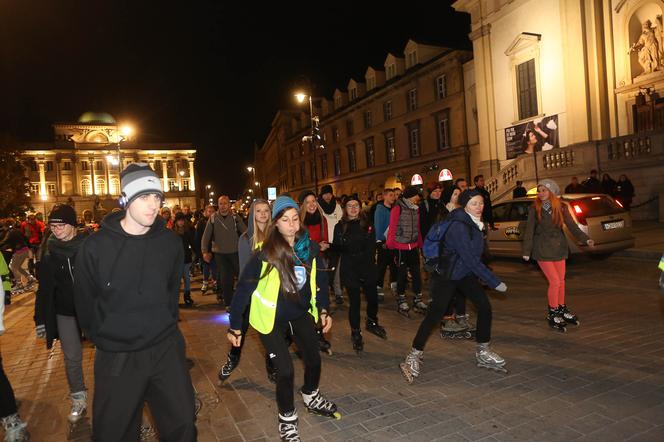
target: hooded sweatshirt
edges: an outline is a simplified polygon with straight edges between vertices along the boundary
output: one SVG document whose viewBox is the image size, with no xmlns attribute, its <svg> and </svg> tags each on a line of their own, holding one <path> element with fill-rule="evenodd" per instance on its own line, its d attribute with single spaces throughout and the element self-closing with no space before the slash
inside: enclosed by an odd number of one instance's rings
<svg viewBox="0 0 664 442">
<path fill-rule="evenodd" d="M 137 351 L 153 346 L 169 336 L 177 329 L 179 287 L 183 269 L 183 249 L 181 240 L 175 233 L 167 229 L 163 218 L 158 216 L 147 233 L 140 235 L 132 235 L 124 231 L 119 222 L 125 217 L 125 210 L 107 215 L 103 220 L 101 229 L 88 237 L 79 250 L 74 276 L 75 280 L 75 305 L 79 324 L 98 348 L 110 352 L 124 352 Z"/>
</svg>

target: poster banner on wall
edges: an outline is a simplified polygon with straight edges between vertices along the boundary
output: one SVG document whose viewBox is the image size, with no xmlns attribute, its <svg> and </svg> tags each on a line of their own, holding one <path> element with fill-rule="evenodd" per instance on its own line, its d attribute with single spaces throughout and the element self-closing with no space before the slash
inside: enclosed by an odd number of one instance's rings
<svg viewBox="0 0 664 442">
<path fill-rule="evenodd" d="M 535 119 L 530 121 L 506 128 L 505 133 L 506 159 L 512 159 L 522 154 L 531 154 L 538 151 L 544 151 L 559 148 L 559 138 L 558 115 L 553 115 Z"/>
</svg>

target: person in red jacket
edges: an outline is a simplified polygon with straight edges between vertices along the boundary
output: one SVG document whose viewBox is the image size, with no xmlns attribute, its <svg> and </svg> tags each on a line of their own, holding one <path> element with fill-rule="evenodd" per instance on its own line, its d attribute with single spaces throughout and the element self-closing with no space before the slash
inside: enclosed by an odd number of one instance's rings
<svg viewBox="0 0 664 442">
<path fill-rule="evenodd" d="M 413 308 L 417 313 L 425 313 L 428 305 L 423 302 L 421 287 L 421 279 L 419 253 L 423 243 L 420 225 L 419 205 L 421 198 L 419 189 L 414 186 L 408 186 L 390 212 L 390 220 L 386 244 L 389 249 L 395 250 L 395 261 L 398 267 L 397 288 L 397 309 L 400 314 L 407 316 L 410 309 L 405 294 L 408 272 L 412 278 L 412 289 L 414 293 Z"/>
<path fill-rule="evenodd" d="M 28 213 L 27 220 L 21 223 L 21 231 L 27 241 L 30 252 L 28 264 L 28 269 L 31 275 L 36 276 L 35 267 L 36 255 L 42 241 L 45 228 L 45 224 L 41 221 L 37 219 L 36 214 L 32 213 Z"/>
<path fill-rule="evenodd" d="M 299 196 L 299 202 L 301 207 L 300 212 L 300 218 L 303 222 L 304 228 L 308 229 L 310 240 L 319 244 L 321 253 L 329 249 L 328 230 L 327 221 L 318 204 L 315 193 L 310 190 L 304 190 Z"/>
</svg>

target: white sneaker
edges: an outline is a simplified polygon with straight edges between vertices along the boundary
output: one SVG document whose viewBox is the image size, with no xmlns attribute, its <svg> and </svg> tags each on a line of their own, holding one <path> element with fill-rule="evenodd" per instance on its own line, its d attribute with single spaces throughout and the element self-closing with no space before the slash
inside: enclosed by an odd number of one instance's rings
<svg viewBox="0 0 664 442">
<path fill-rule="evenodd" d="M 76 423 L 86 414 L 87 406 L 87 391 L 81 391 L 69 394 L 72 402 L 71 410 L 68 416 L 68 420 L 72 423 Z"/>
</svg>

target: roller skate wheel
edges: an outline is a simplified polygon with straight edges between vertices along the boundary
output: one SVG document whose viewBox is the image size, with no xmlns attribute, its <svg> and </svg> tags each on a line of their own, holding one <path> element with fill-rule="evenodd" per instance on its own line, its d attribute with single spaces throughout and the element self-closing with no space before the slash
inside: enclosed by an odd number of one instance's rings
<svg viewBox="0 0 664 442">
<path fill-rule="evenodd" d="M 338 412 L 334 412 L 332 416 L 333 417 L 337 420 L 341 420 L 342 417 L 341 413 L 337 411 Z"/>
</svg>

